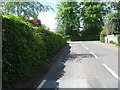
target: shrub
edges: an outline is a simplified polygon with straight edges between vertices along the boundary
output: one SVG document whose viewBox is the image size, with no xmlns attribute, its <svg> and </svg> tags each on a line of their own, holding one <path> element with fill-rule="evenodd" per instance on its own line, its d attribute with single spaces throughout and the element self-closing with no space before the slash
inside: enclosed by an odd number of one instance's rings
<svg viewBox="0 0 120 90">
<path fill-rule="evenodd" d="M 37 31 L 41 32 L 42 39 L 46 47 L 47 58 L 49 58 L 53 56 L 57 51 L 65 45 L 66 41 L 66 39 L 60 34 L 53 32 L 45 30 L 43 29 L 45 28 L 42 28 Z M 40 27 L 39 26 L 39 28 L 40 28 Z"/>
<path fill-rule="evenodd" d="M 34 69 L 35 66 L 40 65 L 40 67 L 43 63 L 44 58 L 45 60 L 46 54 L 46 49 L 45 45 L 41 39 L 43 38 L 40 36 L 35 35 L 33 31 L 34 31 L 32 27 L 29 23 L 23 21 L 22 18 L 10 16 L 3 16 L 3 86 L 6 81 L 8 86 L 8 83 L 12 83 L 19 79 L 20 78 L 24 77 L 22 76 L 30 75 L 30 74 Z"/>
<path fill-rule="evenodd" d="M 110 42 L 108 43 L 115 44 L 115 42 L 111 40 L 112 41 L 108 41 Z"/>
<path fill-rule="evenodd" d="M 120 45 L 120 35 L 118 38 L 118 42 Z"/>
<path fill-rule="evenodd" d="M 85 30 L 81 31 L 81 33 L 80 40 L 87 41 L 99 40 L 99 34 L 98 30 L 88 29 L 89 30 Z"/>
<path fill-rule="evenodd" d="M 93 34 L 89 35 L 85 36 L 85 35 L 80 37 L 80 40 L 87 41 L 99 40 L 98 36 L 96 35 L 91 35 Z"/>
<path fill-rule="evenodd" d="M 100 33 L 100 40 L 101 42 L 105 42 L 106 31 L 104 30 L 103 29 Z"/>
<path fill-rule="evenodd" d="M 12 87 L 16 82 L 21 80 L 21 78 L 23 78 L 30 75 L 30 74 L 34 72 L 36 67 L 40 67 L 48 65 L 47 64 L 47 62 L 45 60 L 49 57 L 53 56 L 57 51 L 65 45 L 66 41 L 61 35 L 56 33 L 45 30 L 45 28 L 41 27 L 36 27 L 22 19 L 23 18 L 8 15 L 4 15 L 2 16 L 3 22 L 2 26 L 3 30 L 3 47 L 2 51 L 3 53 L 2 57 L 3 61 L 2 63 L 3 69 L 3 88 L 10 87 Z"/>
</svg>

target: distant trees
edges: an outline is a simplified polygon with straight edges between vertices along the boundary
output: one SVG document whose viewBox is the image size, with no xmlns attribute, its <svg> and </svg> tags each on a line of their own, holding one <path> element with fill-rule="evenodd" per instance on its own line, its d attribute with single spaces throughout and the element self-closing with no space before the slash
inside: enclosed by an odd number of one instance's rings
<svg viewBox="0 0 120 90">
<path fill-rule="evenodd" d="M 70 35 L 71 37 L 75 37 L 79 39 L 80 41 L 80 37 L 83 39 L 84 38 L 89 39 L 99 39 L 99 34 L 102 29 L 104 24 L 103 20 L 103 16 L 106 15 L 107 11 L 105 8 L 106 3 L 94 2 L 79 2 L 81 3 L 75 2 L 62 2 L 58 5 L 57 9 L 58 9 L 57 19 L 58 23 L 57 31 L 63 33 Z M 80 34 L 80 27 L 82 30 L 82 31 Z M 81 27 L 80 25 L 81 23 Z M 83 35 L 81 36 L 79 35 Z M 88 38 L 87 37 L 88 35 Z"/>
<path fill-rule="evenodd" d="M 79 11 L 78 9 L 79 7 L 77 2 L 71 2 L 65 1 L 67 2 L 61 2 L 60 5 L 59 3 L 57 7 L 58 11 L 56 19 L 57 19 L 57 26 L 58 24 L 57 28 L 57 32 L 60 32 L 61 34 L 70 35 L 71 39 L 75 39 L 73 40 L 77 39 L 78 35 L 79 36 L 78 32 L 79 34 L 80 22 L 79 24 L 79 19 L 78 15 Z"/>
<path fill-rule="evenodd" d="M 23 17 L 27 19 L 29 19 L 31 17 L 35 19 L 37 18 L 39 12 L 44 11 L 48 11 L 46 10 L 53 9 L 49 6 L 42 5 L 40 2 L 9 2 L 5 1 L 7 2 L 0 2 L 0 7 L 1 11 L 0 9 L 1 12 L 0 13 L 7 15 L 10 14 L 14 14 L 14 15 Z"/>
<path fill-rule="evenodd" d="M 102 26 L 104 25 L 103 22 L 103 15 L 107 14 L 106 13 L 106 11 L 104 7 L 106 5 L 104 3 L 94 2 L 81 2 L 80 5 L 80 15 L 79 15 L 81 19 L 82 22 L 83 20 L 83 25 L 85 30 L 91 30 L 89 29 L 94 30 L 101 30 Z"/>
<path fill-rule="evenodd" d="M 108 14 L 108 18 L 107 25 L 108 25 L 107 29 L 111 29 L 109 31 L 111 32 L 107 34 L 119 34 L 120 32 L 120 13 L 114 12 L 115 13 L 110 13 Z"/>
<path fill-rule="evenodd" d="M 79 16 L 81 20 L 83 23 L 83 27 L 82 36 L 81 38 L 93 40 L 99 39 L 99 34 L 102 29 L 104 25 L 103 18 L 104 14 L 105 16 L 107 12 L 107 9 L 105 7 L 106 4 L 105 3 L 95 2 L 80 2 L 79 4 L 80 8 L 80 12 Z"/>
<path fill-rule="evenodd" d="M 106 25 L 106 29 L 108 33 L 106 34 L 119 34 L 120 32 L 120 1 L 118 2 L 112 2 L 110 3 L 112 11 L 110 11 L 112 12 L 107 14 Z"/>
</svg>

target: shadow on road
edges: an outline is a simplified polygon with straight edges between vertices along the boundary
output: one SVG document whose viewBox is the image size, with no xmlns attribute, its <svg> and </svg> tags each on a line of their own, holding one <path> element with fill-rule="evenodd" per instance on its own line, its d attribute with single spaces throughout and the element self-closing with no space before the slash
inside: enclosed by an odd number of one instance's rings
<svg viewBox="0 0 120 90">
<path fill-rule="evenodd" d="M 57 82 L 59 78 L 63 77 L 65 72 L 64 70 L 65 66 L 65 62 L 69 60 L 72 60 L 70 61 L 75 60 L 76 60 L 76 59 L 80 61 L 81 60 L 84 58 L 93 58 L 95 57 L 91 54 L 87 53 L 83 54 L 79 54 L 71 52 L 70 53 L 71 46 L 70 48 L 69 44 L 67 44 L 63 51 L 56 61 L 52 66 L 50 70 L 44 77 L 42 80 L 46 80 L 46 81 L 42 87 L 43 90 L 46 89 L 56 90 L 56 88 L 59 88 L 59 82 Z"/>
<path fill-rule="evenodd" d="M 57 90 L 55 89 L 59 87 L 59 83 L 56 81 L 63 76 L 64 76 L 65 70 L 64 72 L 65 65 L 64 64 L 67 60 L 67 58 L 70 52 L 70 48 L 72 48 L 68 45 L 70 44 L 67 44 L 64 49 L 62 53 L 61 52 L 61 56 L 60 54 L 57 60 L 52 66 L 49 72 L 43 77 L 42 81 L 45 80 L 46 80 L 46 81 L 42 87 L 41 88 L 41 89 L 37 88 L 39 89 L 36 90 L 42 90 L 43 89 L 44 90 L 44 89 Z"/>
</svg>

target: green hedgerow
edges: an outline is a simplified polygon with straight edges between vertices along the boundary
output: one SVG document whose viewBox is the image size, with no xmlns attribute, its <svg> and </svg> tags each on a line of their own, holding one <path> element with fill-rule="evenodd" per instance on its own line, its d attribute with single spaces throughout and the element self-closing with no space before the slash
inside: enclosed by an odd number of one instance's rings
<svg viewBox="0 0 120 90">
<path fill-rule="evenodd" d="M 31 24 L 25 20 L 19 17 L 8 15 L 3 15 L 2 18 L 3 38 L 2 36 L 3 42 L 3 46 L 2 51 L 3 53 L 2 57 L 3 61 L 2 60 L 3 71 L 2 75 L 3 79 L 3 88 L 12 88 L 17 81 L 19 81 L 24 77 L 31 75 L 32 72 L 34 72 L 36 67 L 41 67 L 46 65 L 47 64 L 46 59 L 51 57 L 66 44 L 66 41 L 64 37 L 59 34 L 49 31 L 48 31 L 43 27 L 36 27 Z"/>
<path fill-rule="evenodd" d="M 120 35 L 118 38 L 118 42 L 120 45 Z"/>
<path fill-rule="evenodd" d="M 100 40 L 101 42 L 105 42 L 106 30 L 102 30 L 100 33 Z"/>
</svg>

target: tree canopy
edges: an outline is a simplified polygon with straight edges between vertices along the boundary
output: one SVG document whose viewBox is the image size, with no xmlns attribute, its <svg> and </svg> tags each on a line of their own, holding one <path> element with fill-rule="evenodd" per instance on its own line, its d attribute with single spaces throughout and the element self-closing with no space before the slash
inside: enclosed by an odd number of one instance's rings
<svg viewBox="0 0 120 90">
<path fill-rule="evenodd" d="M 91 34 L 95 34 L 92 36 L 96 38 L 94 39 L 99 39 L 99 34 L 102 29 L 104 24 L 103 20 L 103 16 L 106 15 L 107 11 L 105 7 L 106 4 L 101 2 L 79 2 L 81 3 L 77 2 L 61 2 L 58 6 L 57 8 L 58 10 L 57 18 L 58 24 L 57 30 L 63 33 L 70 35 L 71 37 L 76 35 L 79 39 L 79 36 L 81 35 L 83 36 L 87 34 L 89 36 Z M 80 33 L 80 27 L 82 31 L 81 34 Z M 76 32 L 77 34 L 74 33 Z M 82 36 L 81 38 L 83 38 Z"/>
<path fill-rule="evenodd" d="M 61 33 L 66 35 L 70 35 L 71 37 L 75 39 L 74 35 L 75 36 L 78 36 L 78 33 L 80 26 L 78 14 L 79 10 L 78 12 L 78 7 L 79 7 L 77 2 L 61 2 L 57 7 L 58 11 L 57 18 L 56 16 L 57 21 L 58 25 L 57 23 L 58 27 L 57 25 L 57 31 Z"/>
<path fill-rule="evenodd" d="M 99 30 L 97 29 L 101 30 L 102 26 L 104 25 L 103 22 L 103 15 L 107 14 L 106 13 L 106 9 L 105 11 L 104 6 L 105 4 L 104 3 L 94 2 L 80 2 L 80 14 L 79 15 L 81 19 L 82 22 L 83 20 L 83 24 L 84 30 L 91 30 L 89 29 Z"/>
<path fill-rule="evenodd" d="M 110 32 L 106 34 L 119 34 L 120 32 L 120 1 L 118 2 L 111 2 L 110 4 L 111 12 L 106 15 L 107 19 L 106 20 L 106 28 L 107 32 Z"/>
<path fill-rule="evenodd" d="M 44 11 L 48 11 L 46 10 L 53 9 L 49 6 L 42 5 L 40 2 L 0 2 L 0 9 L 3 9 L 1 10 L 2 12 L 1 13 L 6 15 L 9 14 L 13 14 L 17 16 L 21 16 L 28 19 L 28 18 L 32 17 L 32 18 L 36 19 L 39 13 L 39 12 Z"/>
</svg>

